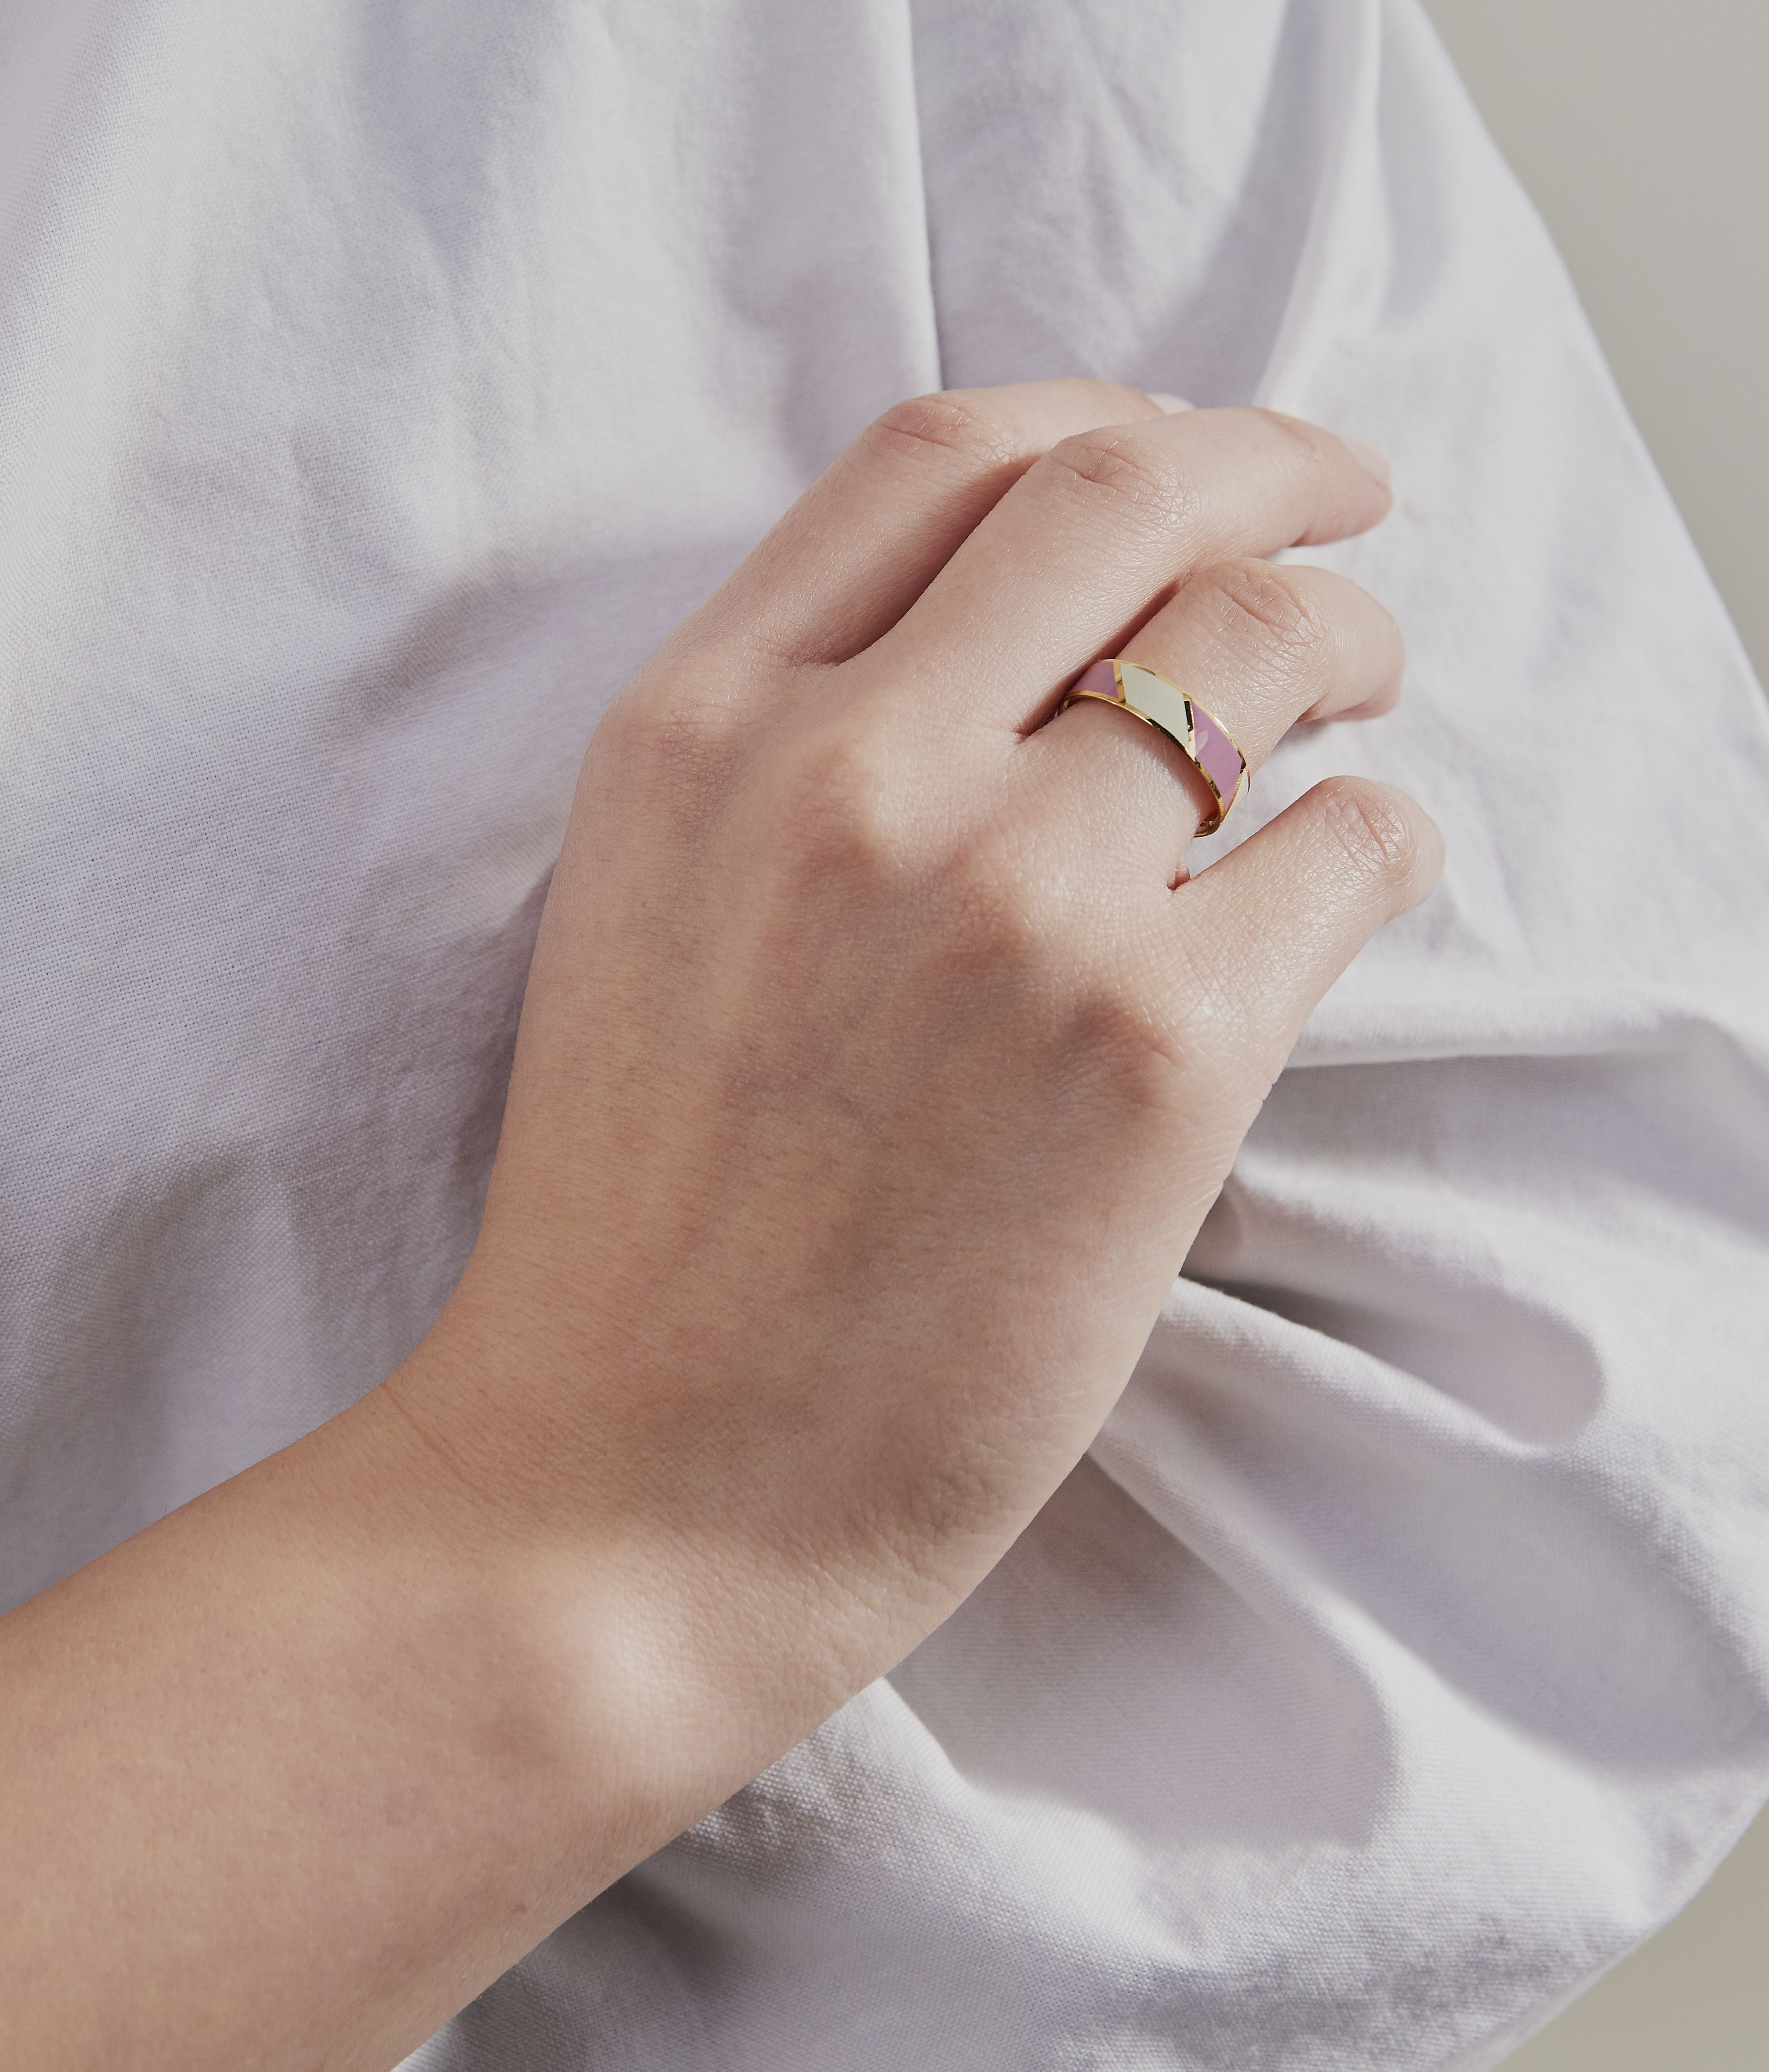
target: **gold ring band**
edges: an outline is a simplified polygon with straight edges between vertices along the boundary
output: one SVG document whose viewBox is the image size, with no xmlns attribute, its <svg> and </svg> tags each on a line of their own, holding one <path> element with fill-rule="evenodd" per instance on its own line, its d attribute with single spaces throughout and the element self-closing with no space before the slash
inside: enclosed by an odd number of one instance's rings
<svg viewBox="0 0 1769 2072">
<path fill-rule="evenodd" d="M 1083 697 L 1118 706 L 1172 740 L 1203 777 L 1216 802 L 1215 815 L 1197 828 L 1200 837 L 1216 832 L 1251 781 L 1245 755 L 1221 723 L 1179 688 L 1143 666 L 1113 658 L 1094 663 L 1078 679 L 1058 708 L 1059 713 Z"/>
</svg>

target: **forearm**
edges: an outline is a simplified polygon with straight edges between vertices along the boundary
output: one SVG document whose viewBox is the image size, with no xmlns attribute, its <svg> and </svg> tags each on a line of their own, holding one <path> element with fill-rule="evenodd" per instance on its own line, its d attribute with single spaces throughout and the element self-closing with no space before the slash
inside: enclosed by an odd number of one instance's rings
<svg viewBox="0 0 1769 2072">
<path fill-rule="evenodd" d="M 349 1414 L 178 1512 L 0 1622 L 0 1992 L 7 2067 L 386 2067 L 552 1928 L 698 1811 L 684 1766 L 662 1758 L 646 1711 L 653 1678 L 590 1523 L 570 1559 L 536 1543 L 472 1498 L 380 1390 Z"/>
</svg>

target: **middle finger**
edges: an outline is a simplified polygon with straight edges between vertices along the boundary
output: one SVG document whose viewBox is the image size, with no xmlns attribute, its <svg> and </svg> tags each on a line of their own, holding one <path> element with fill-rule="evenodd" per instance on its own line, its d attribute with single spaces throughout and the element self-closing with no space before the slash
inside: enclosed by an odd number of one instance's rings
<svg viewBox="0 0 1769 2072">
<path fill-rule="evenodd" d="M 1057 688 L 1100 652 L 1111 652 L 1186 575 L 1215 562 L 1348 537 L 1379 522 L 1392 503 L 1375 454 L 1367 462 L 1325 429 L 1262 409 L 1195 411 L 1086 433 L 1065 440 L 1038 461 L 971 534 L 910 610 L 861 660 L 898 683 L 938 682 L 980 718 L 1024 730 L 1048 714 Z"/>
</svg>

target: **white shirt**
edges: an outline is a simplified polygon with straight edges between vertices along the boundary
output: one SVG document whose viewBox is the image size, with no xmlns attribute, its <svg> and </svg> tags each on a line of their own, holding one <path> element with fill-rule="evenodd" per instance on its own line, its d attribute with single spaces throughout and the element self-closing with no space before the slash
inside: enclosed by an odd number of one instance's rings
<svg viewBox="0 0 1769 2072">
<path fill-rule="evenodd" d="M 1769 1786 L 1769 724 L 1738 646 L 1612 388 L 1559 265 L 1410 0 L 31 0 L 0 79 L 0 1591 L 15 1601 L 353 1401 L 408 1352 L 437 1313 L 473 1240 L 529 949 L 577 763 L 599 713 L 638 660 L 872 415 L 935 386 L 1090 372 L 1214 403 L 1258 398 L 1376 439 L 1395 456 L 1399 506 L 1377 534 L 1328 554 L 1397 610 L 1411 642 L 1410 695 L 1390 719 L 1297 735 L 1271 761 L 1227 841 L 1334 770 L 1406 783 L 1447 829 L 1443 889 L 1378 939 L 1324 1004 L 1255 1127 L 1126 1396 L 1091 1454 L 974 1599 L 913 1656 L 753 1786 L 575 1918 L 408 2062 L 422 2072 L 1377 2072 L 1486 2066 L 1695 1889 Z"/>
</svg>

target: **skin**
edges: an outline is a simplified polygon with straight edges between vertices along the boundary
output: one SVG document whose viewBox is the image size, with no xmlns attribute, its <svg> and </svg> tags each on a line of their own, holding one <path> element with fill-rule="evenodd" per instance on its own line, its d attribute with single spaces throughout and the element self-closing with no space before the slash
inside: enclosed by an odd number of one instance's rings
<svg viewBox="0 0 1769 2072">
<path fill-rule="evenodd" d="M 1098 704 L 1053 715 L 1065 684 L 1098 655 L 1123 652 L 1195 690 L 1258 763 L 1298 720 L 1378 713 L 1398 695 L 1402 648 L 1389 615 L 1344 578 L 1264 557 L 1368 528 L 1389 506 L 1380 475 L 1328 432 L 1257 411 L 1163 414 L 1140 393 L 1077 380 L 920 399 L 875 424 L 646 666 L 594 736 L 541 927 L 484 1227 L 462 1285 L 415 1356 L 352 1411 L 108 1554 L 0 1624 L 0 2062 L 23 2068 L 388 2067 L 597 1891 L 760 1771 L 923 1638 L 977 1585 L 1082 1453 L 1118 1394 L 1244 1134 L 1315 1002 L 1374 931 L 1425 895 L 1440 868 L 1436 829 L 1403 794 L 1348 778 L 1317 788 L 1194 882 L 1184 857 L 1209 795 L 1170 743 Z"/>
</svg>

